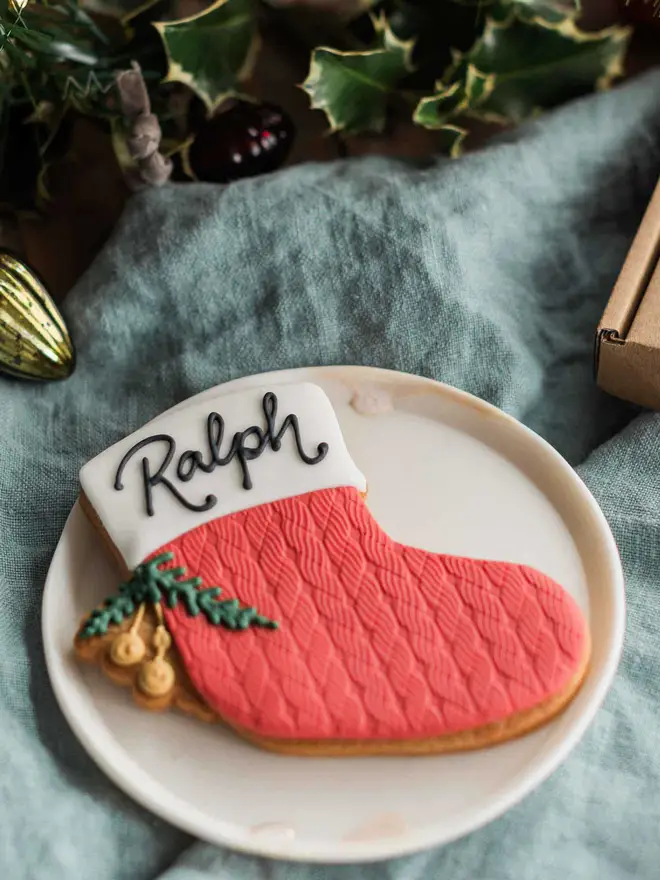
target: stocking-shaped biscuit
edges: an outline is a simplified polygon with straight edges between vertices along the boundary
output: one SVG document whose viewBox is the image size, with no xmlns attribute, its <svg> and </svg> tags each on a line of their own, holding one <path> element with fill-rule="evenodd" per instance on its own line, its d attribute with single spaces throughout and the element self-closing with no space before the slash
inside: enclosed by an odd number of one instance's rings
<svg viewBox="0 0 660 880">
<path fill-rule="evenodd" d="M 81 470 L 82 505 L 117 554 L 128 580 L 83 622 L 74 642 L 79 656 L 101 664 L 112 680 L 132 686 L 137 701 L 151 709 L 176 705 L 203 718 L 223 720 L 243 736 L 269 749 L 302 754 L 432 753 L 485 746 L 525 733 L 556 715 L 576 693 L 585 674 L 589 653 L 588 626 L 573 599 L 547 576 L 526 566 L 431 553 L 394 542 L 374 521 L 365 502 L 366 481 L 349 456 L 331 404 L 321 389 L 309 383 L 248 390 L 197 403 L 158 419 L 95 458 Z"/>
</svg>

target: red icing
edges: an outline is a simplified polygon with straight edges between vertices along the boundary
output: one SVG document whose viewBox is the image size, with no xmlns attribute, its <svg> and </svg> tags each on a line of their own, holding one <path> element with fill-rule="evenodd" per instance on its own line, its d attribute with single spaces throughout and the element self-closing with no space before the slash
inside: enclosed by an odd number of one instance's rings
<svg viewBox="0 0 660 880">
<path fill-rule="evenodd" d="M 434 554 L 395 543 L 377 525 L 356 489 L 342 488 L 320 491 L 256 507 L 211 522 L 158 549 L 174 551 L 176 565 L 186 566 L 188 576 L 201 575 L 205 586 L 220 585 L 223 599 L 234 597 L 280 623 L 279 630 L 253 628 L 238 633 L 210 625 L 202 615 L 192 619 L 180 608 L 165 611 L 166 620 L 195 688 L 224 719 L 263 737 L 315 739 L 406 739 L 435 737 L 484 725 L 533 706 L 563 688 L 582 662 L 586 624 L 576 604 L 556 582 L 529 567 Z"/>
</svg>

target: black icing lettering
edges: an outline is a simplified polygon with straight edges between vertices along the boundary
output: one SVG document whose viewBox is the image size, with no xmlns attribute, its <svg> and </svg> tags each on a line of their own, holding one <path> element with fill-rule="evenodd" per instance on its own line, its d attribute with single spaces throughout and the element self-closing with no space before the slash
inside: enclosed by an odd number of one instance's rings
<svg viewBox="0 0 660 880">
<path fill-rule="evenodd" d="M 223 417 L 213 411 L 207 418 L 207 439 L 209 455 L 207 462 L 200 450 L 186 450 L 179 457 L 175 471 L 176 477 L 180 482 L 188 483 L 198 470 L 208 474 L 217 468 L 227 466 L 236 458 L 242 474 L 242 487 L 249 491 L 253 485 L 248 464 L 259 457 L 269 445 L 274 452 L 280 451 L 286 431 L 292 430 L 296 450 L 302 461 L 309 465 L 319 464 L 326 456 L 330 447 L 324 442 L 318 444 L 315 455 L 308 455 L 303 448 L 298 415 L 288 414 L 277 431 L 276 424 L 278 401 L 275 393 L 269 392 L 263 396 L 262 405 L 266 423 L 265 429 L 255 425 L 234 434 L 228 452 L 223 457 L 220 451 L 224 435 L 225 424 Z M 217 502 L 216 496 L 209 494 L 199 505 L 189 501 L 176 487 L 166 473 L 174 458 L 176 451 L 175 439 L 166 433 L 148 437 L 134 445 L 123 457 L 117 470 L 114 485 L 115 490 L 120 491 L 124 488 L 122 478 L 126 466 L 135 454 L 151 444 L 167 443 L 167 450 L 157 469 L 153 471 L 148 457 L 142 457 L 142 476 L 146 511 L 149 516 L 154 516 L 153 489 L 160 485 L 166 488 L 183 506 L 192 511 L 201 512 L 211 509 Z"/>
<path fill-rule="evenodd" d="M 176 449 L 176 443 L 170 435 L 160 434 L 146 438 L 133 446 L 126 454 L 121 461 L 116 474 L 114 485 L 115 490 L 119 491 L 123 489 L 122 477 L 126 465 L 135 454 L 150 444 L 158 442 L 164 442 L 168 444 L 166 455 L 155 473 L 151 472 L 148 457 L 143 457 L 142 462 L 143 484 L 146 511 L 149 516 L 154 516 L 153 499 L 153 488 L 158 485 L 164 485 L 181 504 L 192 511 L 202 512 L 211 509 L 217 502 L 217 498 L 209 493 L 202 504 L 196 505 L 187 500 L 164 474 L 173 459 Z"/>
<path fill-rule="evenodd" d="M 220 449 L 224 434 L 224 420 L 217 412 L 211 412 L 207 419 L 207 436 L 210 453 L 210 460 L 208 466 L 203 467 L 206 473 L 211 473 L 217 465 L 222 465 L 223 461 L 220 455 Z"/>
<path fill-rule="evenodd" d="M 201 453 L 188 450 L 182 454 L 177 465 L 176 471 L 178 479 L 184 482 L 188 482 L 194 475 L 202 459 Z"/>
<path fill-rule="evenodd" d="M 329 446 L 324 441 L 317 446 L 317 455 L 309 456 L 304 452 L 300 435 L 299 420 L 295 414 L 290 414 L 285 418 L 279 431 L 275 433 L 275 419 L 277 414 L 278 402 L 276 395 L 270 391 L 264 395 L 262 404 L 267 424 L 267 432 L 273 451 L 278 451 L 281 447 L 281 439 L 289 428 L 293 429 L 296 448 L 301 459 L 306 463 L 312 465 L 316 464 L 323 460 L 327 454 Z"/>
<path fill-rule="evenodd" d="M 246 463 L 259 457 L 263 451 L 268 441 L 268 436 L 258 426 L 253 426 L 242 432 L 238 432 L 234 435 L 231 447 L 226 457 L 218 461 L 219 465 L 223 466 L 232 461 L 234 457 L 238 460 L 241 470 L 243 478 L 242 485 L 245 490 L 251 490 L 253 483 Z M 258 443 L 254 446 L 250 446 L 246 445 L 246 440 L 252 436 L 258 437 Z"/>
</svg>

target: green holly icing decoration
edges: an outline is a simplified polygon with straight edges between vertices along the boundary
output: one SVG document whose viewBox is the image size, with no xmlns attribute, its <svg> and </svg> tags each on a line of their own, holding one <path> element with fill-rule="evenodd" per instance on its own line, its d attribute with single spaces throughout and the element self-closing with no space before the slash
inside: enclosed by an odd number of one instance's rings
<svg viewBox="0 0 660 880">
<path fill-rule="evenodd" d="M 118 595 L 110 597 L 104 601 L 103 606 L 92 611 L 80 630 L 79 638 L 87 638 L 105 634 L 111 624 L 119 624 L 136 611 L 139 605 L 145 602 L 155 605 L 164 601 L 168 608 L 173 609 L 181 602 L 188 615 L 193 617 L 203 614 L 211 625 L 220 626 L 233 631 L 244 630 L 252 626 L 273 629 L 279 628 L 277 622 L 258 614 L 254 607 L 242 606 L 238 599 L 220 599 L 221 589 L 217 587 L 201 588 L 202 579 L 198 577 L 185 579 L 186 570 L 182 567 L 162 569 L 161 565 L 171 562 L 175 555 L 171 552 L 166 552 L 138 566 L 130 580 L 120 585 Z"/>
</svg>

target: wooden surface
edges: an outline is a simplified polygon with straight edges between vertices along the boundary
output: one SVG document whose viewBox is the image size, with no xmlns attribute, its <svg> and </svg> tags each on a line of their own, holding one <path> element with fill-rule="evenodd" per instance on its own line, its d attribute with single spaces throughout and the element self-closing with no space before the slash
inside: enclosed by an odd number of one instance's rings
<svg viewBox="0 0 660 880">
<path fill-rule="evenodd" d="M 47 215 L 41 218 L 21 221 L 19 230 L 24 254 L 33 267 L 41 274 L 56 299 L 60 301 L 92 261 L 106 240 L 120 215 L 129 193 L 115 162 L 109 137 L 94 121 L 80 119 L 75 122 L 72 158 L 59 169 L 53 185 L 53 203 Z M 308 98 L 296 84 L 302 82 L 307 72 L 276 40 L 266 40 L 252 84 L 254 93 L 281 106 L 291 115 L 297 128 L 297 138 L 287 164 L 335 159 L 342 155 L 360 155 L 372 153 L 406 156 L 422 156 L 434 153 L 435 134 L 411 125 L 403 125 L 381 137 L 359 137 L 342 144 L 338 138 L 326 135 L 325 118 L 321 112 L 309 110 Z M 627 74 L 632 76 L 660 61 L 660 32 L 651 30 L 636 33 L 630 57 Z M 489 134 L 489 128 L 478 132 L 481 140 Z"/>
</svg>

